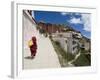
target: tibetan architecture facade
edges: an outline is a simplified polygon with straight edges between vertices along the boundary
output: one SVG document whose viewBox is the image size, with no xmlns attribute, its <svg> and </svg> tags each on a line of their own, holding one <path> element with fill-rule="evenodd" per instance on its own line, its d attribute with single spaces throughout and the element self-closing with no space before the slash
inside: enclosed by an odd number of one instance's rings
<svg viewBox="0 0 100 80">
<path fill-rule="evenodd" d="M 64 27 L 63 25 L 57 24 L 46 23 L 42 21 L 43 22 L 38 22 L 38 24 L 37 24 L 40 30 L 41 29 L 45 31 L 45 32 L 51 35 L 52 35 L 52 37 L 54 41 L 58 41 L 63 49 L 67 52 L 73 54 L 78 53 L 79 49 L 79 47 L 82 48 L 84 48 L 84 50 L 90 50 L 90 41 L 87 41 L 87 39 L 83 38 L 83 34 L 82 36 L 81 32 L 75 30 L 68 26 Z"/>
<path fill-rule="evenodd" d="M 37 23 L 39 28 L 42 29 L 50 34 L 58 32 L 62 32 L 64 29 L 65 28 L 61 27 L 61 25 L 54 24 L 42 22 L 38 22 L 40 23 Z"/>
<path fill-rule="evenodd" d="M 53 36 L 53 40 L 59 42 L 61 46 L 65 51 L 69 53 L 74 54 L 78 52 L 79 40 L 73 37 L 74 33 L 71 31 L 67 31 L 69 32 L 63 32 L 55 34 L 57 33 L 52 34 L 56 36 Z"/>
</svg>

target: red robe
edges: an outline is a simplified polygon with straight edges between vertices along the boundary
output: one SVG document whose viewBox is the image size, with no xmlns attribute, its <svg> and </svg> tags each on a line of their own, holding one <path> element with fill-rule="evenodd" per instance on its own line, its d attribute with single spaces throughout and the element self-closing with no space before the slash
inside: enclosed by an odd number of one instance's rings
<svg viewBox="0 0 100 80">
<path fill-rule="evenodd" d="M 31 56 L 35 56 L 37 51 L 37 42 L 36 37 L 32 37 L 32 40 L 33 44 L 34 45 L 30 46 Z"/>
</svg>

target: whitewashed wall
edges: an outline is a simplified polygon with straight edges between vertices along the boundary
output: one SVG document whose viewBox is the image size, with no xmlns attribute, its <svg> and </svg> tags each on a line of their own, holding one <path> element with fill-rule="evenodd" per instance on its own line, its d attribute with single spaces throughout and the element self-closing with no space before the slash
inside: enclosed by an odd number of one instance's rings
<svg viewBox="0 0 100 80">
<path fill-rule="evenodd" d="M 23 27 L 24 41 L 24 48 L 28 48 L 28 41 L 33 37 L 31 36 L 36 36 L 36 39 L 38 35 L 37 34 L 36 25 L 34 21 L 33 21 L 31 16 L 26 12 L 28 11 L 23 11 Z"/>
</svg>

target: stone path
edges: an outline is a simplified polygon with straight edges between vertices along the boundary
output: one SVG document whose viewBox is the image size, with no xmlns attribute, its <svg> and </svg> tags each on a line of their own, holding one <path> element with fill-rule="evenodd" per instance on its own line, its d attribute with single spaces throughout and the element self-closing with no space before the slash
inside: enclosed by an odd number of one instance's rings
<svg viewBox="0 0 100 80">
<path fill-rule="evenodd" d="M 38 45 L 37 43 L 38 47 L 36 57 L 34 59 L 26 58 L 30 56 L 30 52 L 28 48 L 27 47 L 24 51 L 24 69 L 32 69 L 47 68 L 56 68 L 61 67 L 56 53 L 50 40 L 48 37 L 46 38 L 40 34 L 39 33 L 38 41 Z"/>
</svg>

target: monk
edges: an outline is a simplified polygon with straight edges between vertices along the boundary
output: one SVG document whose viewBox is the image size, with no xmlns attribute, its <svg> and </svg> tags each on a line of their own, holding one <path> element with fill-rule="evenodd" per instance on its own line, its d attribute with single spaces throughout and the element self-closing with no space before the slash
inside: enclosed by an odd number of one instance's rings
<svg viewBox="0 0 100 80">
<path fill-rule="evenodd" d="M 29 47 L 31 52 L 31 56 L 32 60 L 36 55 L 37 49 L 37 42 L 36 37 L 32 37 L 32 38 L 29 42 Z"/>
</svg>

